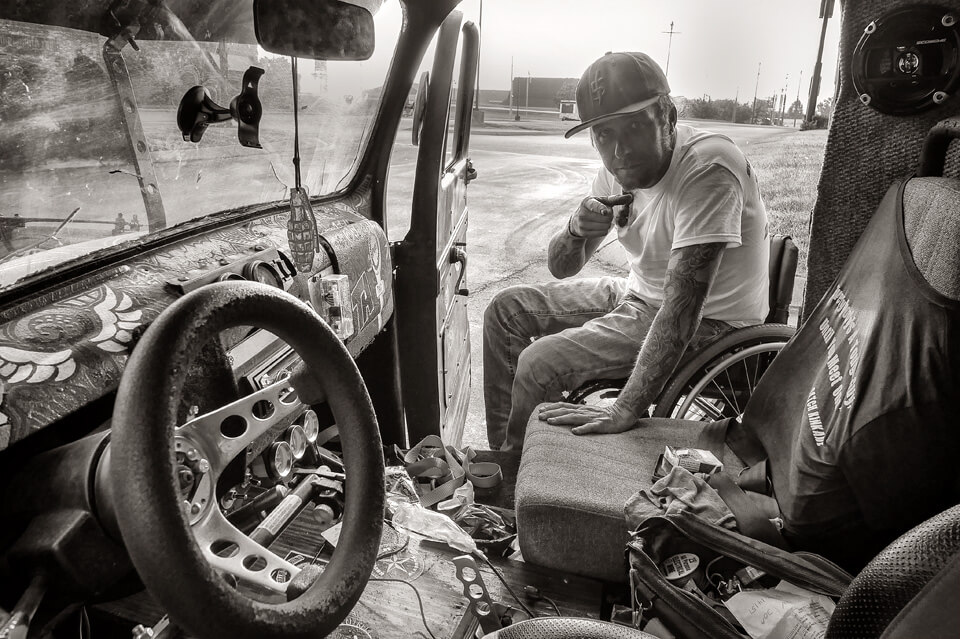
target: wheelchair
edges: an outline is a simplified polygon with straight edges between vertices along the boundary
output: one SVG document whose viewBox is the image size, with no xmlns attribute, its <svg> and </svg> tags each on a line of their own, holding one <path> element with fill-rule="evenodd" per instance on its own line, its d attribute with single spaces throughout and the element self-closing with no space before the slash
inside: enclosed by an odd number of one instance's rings
<svg viewBox="0 0 960 639">
<path fill-rule="evenodd" d="M 722 335 L 696 351 L 686 353 L 654 404 L 651 416 L 698 421 L 712 421 L 741 415 L 759 380 L 774 358 L 797 330 L 787 324 L 798 260 L 798 249 L 790 236 L 774 234 L 771 238 L 769 272 L 769 312 L 763 324 L 736 329 Z M 566 402 L 596 405 L 614 402 L 627 378 L 594 380 L 569 393 Z"/>
</svg>

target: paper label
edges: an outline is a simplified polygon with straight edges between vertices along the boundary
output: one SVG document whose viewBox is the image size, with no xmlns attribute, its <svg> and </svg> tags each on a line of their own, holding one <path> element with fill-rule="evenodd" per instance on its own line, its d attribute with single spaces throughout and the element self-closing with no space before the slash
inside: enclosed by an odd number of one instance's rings
<svg viewBox="0 0 960 639">
<path fill-rule="evenodd" d="M 691 553 L 681 553 L 669 557 L 664 561 L 661 567 L 663 573 L 668 580 L 675 580 L 683 578 L 689 575 L 695 571 L 699 565 L 699 557 Z"/>
</svg>

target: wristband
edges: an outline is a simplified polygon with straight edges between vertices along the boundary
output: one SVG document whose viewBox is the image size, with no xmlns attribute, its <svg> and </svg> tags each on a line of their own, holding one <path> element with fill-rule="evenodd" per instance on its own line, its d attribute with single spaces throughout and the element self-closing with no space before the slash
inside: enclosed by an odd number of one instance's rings
<svg viewBox="0 0 960 639">
<path fill-rule="evenodd" d="M 573 231 L 572 226 L 572 221 L 573 219 L 572 214 L 568 219 L 567 231 L 570 236 L 577 239 L 584 239 L 584 236 L 578 234 Z"/>
</svg>

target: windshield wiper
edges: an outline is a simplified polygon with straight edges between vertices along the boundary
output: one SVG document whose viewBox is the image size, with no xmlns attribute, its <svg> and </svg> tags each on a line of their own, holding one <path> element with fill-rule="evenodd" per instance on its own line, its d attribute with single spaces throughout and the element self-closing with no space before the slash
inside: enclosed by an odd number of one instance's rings
<svg viewBox="0 0 960 639">
<path fill-rule="evenodd" d="M 63 246 L 63 242 L 59 239 L 58 234 L 74 219 L 81 209 L 78 205 L 65 219 L 63 219 L 53 232 L 40 240 L 28 246 L 15 250 L 0 258 L 0 263 L 8 261 L 12 259 L 33 253 L 43 251 L 53 247 L 44 246 L 44 244 L 52 240 L 56 243 L 56 247 Z M 19 225 L 22 226 L 26 221 L 35 221 L 23 219 Z"/>
</svg>

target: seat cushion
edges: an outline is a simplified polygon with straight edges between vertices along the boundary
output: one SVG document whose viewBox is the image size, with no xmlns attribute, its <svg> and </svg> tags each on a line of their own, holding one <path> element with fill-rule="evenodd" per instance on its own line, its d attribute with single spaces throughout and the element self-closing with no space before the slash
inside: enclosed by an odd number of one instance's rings
<svg viewBox="0 0 960 639">
<path fill-rule="evenodd" d="M 528 562 L 589 577 L 618 582 L 627 581 L 627 568 L 624 552 L 628 537 L 623 508 L 629 497 L 639 490 L 651 486 L 657 459 L 666 445 L 689 446 L 694 444 L 701 428 L 702 423 L 663 419 L 646 419 L 644 427 L 621 434 L 578 436 L 571 434 L 569 427 L 552 426 L 538 420 L 536 409 L 528 425 L 517 480 L 515 500 L 519 542 L 524 559 Z"/>
</svg>

